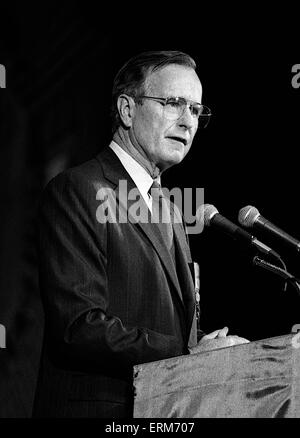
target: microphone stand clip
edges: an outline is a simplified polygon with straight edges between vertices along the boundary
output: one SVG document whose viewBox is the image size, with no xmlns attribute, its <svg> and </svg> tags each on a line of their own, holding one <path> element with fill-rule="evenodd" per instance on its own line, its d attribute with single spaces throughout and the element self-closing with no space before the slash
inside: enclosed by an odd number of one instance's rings
<svg viewBox="0 0 300 438">
<path fill-rule="evenodd" d="M 256 255 L 253 259 L 253 264 L 256 266 L 260 267 L 273 273 L 284 279 L 285 281 L 290 283 L 293 287 L 295 287 L 300 296 L 300 280 L 298 279 L 287 271 L 286 267 L 283 269 L 270 263 L 263 260 L 257 256 Z"/>
</svg>

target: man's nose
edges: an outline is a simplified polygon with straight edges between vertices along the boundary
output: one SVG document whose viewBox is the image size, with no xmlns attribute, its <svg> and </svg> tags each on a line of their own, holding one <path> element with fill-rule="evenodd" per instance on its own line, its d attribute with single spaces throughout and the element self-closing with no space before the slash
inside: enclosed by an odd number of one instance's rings
<svg viewBox="0 0 300 438">
<path fill-rule="evenodd" d="M 192 114 L 190 109 L 188 105 L 187 105 L 183 113 L 180 118 L 179 117 L 178 123 L 180 126 L 184 126 L 187 129 L 191 129 L 196 123 L 197 122 L 195 117 Z"/>
</svg>

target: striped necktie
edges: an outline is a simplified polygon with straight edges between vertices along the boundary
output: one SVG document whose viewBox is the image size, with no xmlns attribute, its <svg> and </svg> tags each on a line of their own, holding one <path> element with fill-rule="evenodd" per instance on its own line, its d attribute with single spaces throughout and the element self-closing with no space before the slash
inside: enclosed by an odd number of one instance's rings
<svg viewBox="0 0 300 438">
<path fill-rule="evenodd" d="M 169 250 L 173 250 L 173 230 L 169 205 L 169 201 L 165 197 L 161 188 L 161 186 L 155 179 L 149 191 L 152 198 L 152 222 L 157 224 L 164 240 Z"/>
</svg>

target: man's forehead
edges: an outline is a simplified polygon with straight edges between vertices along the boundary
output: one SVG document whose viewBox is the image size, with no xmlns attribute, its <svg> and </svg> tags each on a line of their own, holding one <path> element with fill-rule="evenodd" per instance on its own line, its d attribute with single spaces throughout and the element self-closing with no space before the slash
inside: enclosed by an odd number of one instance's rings
<svg viewBox="0 0 300 438">
<path fill-rule="evenodd" d="M 177 95 L 193 94 L 192 98 L 201 98 L 202 92 L 202 86 L 195 70 L 189 67 L 175 64 L 171 64 L 151 73 L 145 81 L 146 89 L 158 93 L 165 93 Z"/>
</svg>

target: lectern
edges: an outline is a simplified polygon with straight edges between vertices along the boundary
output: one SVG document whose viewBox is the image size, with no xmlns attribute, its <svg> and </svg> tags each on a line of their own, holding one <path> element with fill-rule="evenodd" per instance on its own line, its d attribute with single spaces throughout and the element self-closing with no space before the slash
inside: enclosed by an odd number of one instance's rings
<svg viewBox="0 0 300 438">
<path fill-rule="evenodd" d="M 300 333 L 256 341 L 246 344 L 190 355 L 176 357 L 165 360 L 134 366 L 134 387 L 135 391 L 134 410 L 134 418 L 251 418 L 300 417 Z"/>
</svg>

